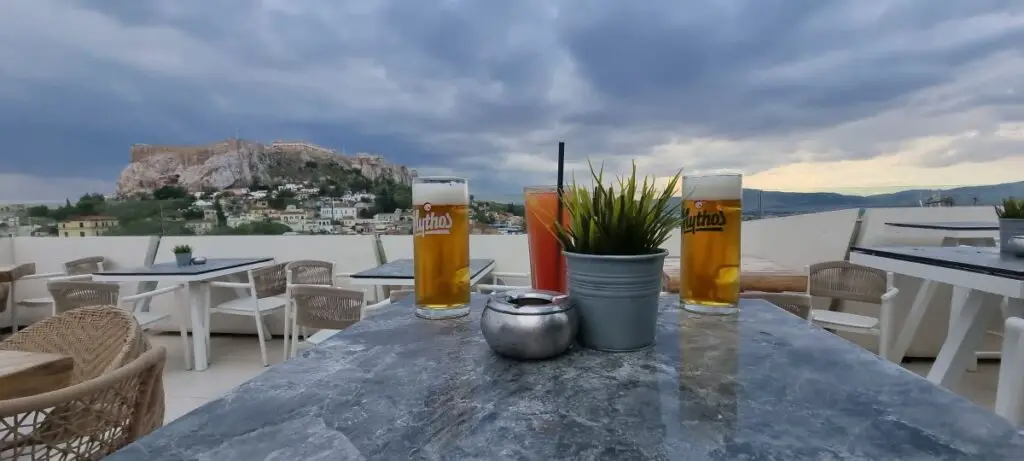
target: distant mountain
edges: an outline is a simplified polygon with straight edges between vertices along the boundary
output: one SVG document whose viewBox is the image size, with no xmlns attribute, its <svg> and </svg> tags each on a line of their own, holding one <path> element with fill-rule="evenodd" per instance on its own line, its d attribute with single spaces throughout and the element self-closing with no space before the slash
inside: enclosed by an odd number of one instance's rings
<svg viewBox="0 0 1024 461">
<path fill-rule="evenodd" d="M 919 202 L 938 195 L 951 198 L 956 205 L 973 205 L 977 198 L 977 205 L 996 205 L 1005 197 L 1017 197 L 1024 198 L 1024 181 L 1011 183 L 963 187 L 942 190 L 932 189 L 914 189 L 893 193 L 863 196 L 847 195 L 835 193 L 817 192 L 808 193 L 798 192 L 764 191 L 756 189 L 743 189 L 744 211 L 753 212 L 759 210 L 759 205 L 766 212 L 811 212 L 863 207 L 900 207 L 919 206 Z"/>
<path fill-rule="evenodd" d="M 368 179 L 389 178 L 400 183 L 409 184 L 416 175 L 415 170 L 385 161 L 381 155 L 362 153 L 351 156 L 303 141 L 263 143 L 233 138 L 204 145 L 176 146 L 136 144 L 131 147 L 131 162 L 124 168 L 117 182 L 117 194 L 124 196 L 150 191 L 169 184 L 181 185 L 191 191 L 198 191 L 206 188 L 221 189 L 232 187 L 246 187 L 255 182 L 270 184 L 274 182 L 305 181 L 316 182 L 323 177 L 333 177 L 337 174 L 354 173 Z"/>
</svg>

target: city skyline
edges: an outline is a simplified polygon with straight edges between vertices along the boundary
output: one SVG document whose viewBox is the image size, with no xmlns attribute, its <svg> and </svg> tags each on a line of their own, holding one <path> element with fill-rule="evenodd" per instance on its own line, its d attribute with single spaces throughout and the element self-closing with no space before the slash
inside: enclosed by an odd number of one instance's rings
<svg viewBox="0 0 1024 461">
<path fill-rule="evenodd" d="M 658 1 L 631 3 L 606 1 L 436 2 L 361 1 L 309 2 L 231 2 L 11 0 L 0 4 L 0 54 L 7 64 L 0 76 L 0 136 L 6 147 L 0 158 L 0 201 L 49 200 L 111 190 L 133 144 L 202 144 L 234 135 L 263 141 L 301 139 L 346 152 L 371 151 L 426 175 L 456 173 L 481 186 L 480 196 L 512 194 L 538 177 L 553 177 L 554 143 L 567 141 L 571 170 L 582 171 L 588 157 L 621 171 L 634 158 L 644 174 L 725 169 L 745 172 L 747 187 L 791 191 L 932 187 L 1017 181 L 1024 166 L 1021 89 L 1016 87 L 1024 60 L 1016 45 L 1024 34 L 1024 5 L 1011 1 L 938 3 L 925 1 L 744 1 L 718 4 Z"/>
</svg>

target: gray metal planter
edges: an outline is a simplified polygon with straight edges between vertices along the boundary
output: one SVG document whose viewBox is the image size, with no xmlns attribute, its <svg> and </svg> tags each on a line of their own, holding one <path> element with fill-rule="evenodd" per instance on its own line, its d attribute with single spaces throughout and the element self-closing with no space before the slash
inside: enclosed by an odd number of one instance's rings
<svg viewBox="0 0 1024 461">
<path fill-rule="evenodd" d="M 634 351 L 653 345 L 655 338 L 664 259 L 668 253 L 664 250 L 657 254 L 637 256 L 603 256 L 566 252 L 569 300 L 579 313 L 579 332 L 576 340 L 584 347 L 605 351 Z"/>
<path fill-rule="evenodd" d="M 176 264 L 180 267 L 187 266 L 191 265 L 192 255 L 191 253 L 175 253 Z"/>
<path fill-rule="evenodd" d="M 1009 239 L 1016 236 L 1024 236 L 1024 219 L 999 219 L 999 238 L 1000 252 L 1003 254 L 1014 254 L 1012 246 L 1007 244 Z"/>
</svg>

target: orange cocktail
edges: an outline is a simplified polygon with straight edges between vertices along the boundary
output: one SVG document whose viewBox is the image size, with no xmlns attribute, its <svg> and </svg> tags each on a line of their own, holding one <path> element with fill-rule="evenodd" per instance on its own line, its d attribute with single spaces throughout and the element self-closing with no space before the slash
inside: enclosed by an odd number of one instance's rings
<svg viewBox="0 0 1024 461">
<path fill-rule="evenodd" d="M 561 246 L 554 234 L 554 222 L 558 212 L 558 195 L 556 186 L 541 186 L 524 188 L 526 224 L 530 257 L 531 279 L 533 289 L 548 290 L 566 293 L 566 265 Z M 563 223 L 568 221 L 568 213 L 563 209 Z"/>
</svg>

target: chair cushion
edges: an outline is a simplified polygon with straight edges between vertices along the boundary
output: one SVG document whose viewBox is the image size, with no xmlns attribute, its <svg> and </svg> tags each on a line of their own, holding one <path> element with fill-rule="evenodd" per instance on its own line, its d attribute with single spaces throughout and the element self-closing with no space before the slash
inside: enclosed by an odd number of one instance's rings
<svg viewBox="0 0 1024 461">
<path fill-rule="evenodd" d="M 54 303 L 53 298 L 47 297 L 41 298 L 29 298 L 16 301 L 18 305 L 35 307 L 40 306 L 48 306 Z"/>
<path fill-rule="evenodd" d="M 214 312 L 245 313 L 253 313 L 254 309 L 253 297 L 243 297 L 219 304 L 210 309 Z M 283 308 L 288 302 L 286 296 L 272 296 L 263 298 L 257 300 L 256 307 L 260 312 L 265 312 Z"/>
<path fill-rule="evenodd" d="M 878 318 L 849 313 L 815 309 L 811 313 L 812 322 L 826 327 L 830 325 L 867 329 L 873 329 L 878 327 L 879 320 Z"/>
</svg>

